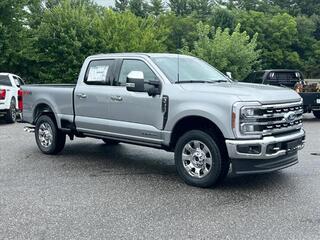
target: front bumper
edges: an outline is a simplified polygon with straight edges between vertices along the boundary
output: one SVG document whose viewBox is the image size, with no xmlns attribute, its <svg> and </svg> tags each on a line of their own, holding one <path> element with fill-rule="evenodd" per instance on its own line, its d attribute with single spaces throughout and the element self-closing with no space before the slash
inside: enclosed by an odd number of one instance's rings
<svg viewBox="0 0 320 240">
<path fill-rule="evenodd" d="M 302 128 L 300 131 L 293 133 L 283 134 L 276 136 L 267 136 L 262 139 L 252 140 L 226 140 L 226 144 L 229 156 L 232 162 L 233 172 L 237 174 L 262 173 L 274 171 L 291 166 L 298 162 L 297 151 L 304 147 L 305 136 L 305 132 Z M 254 153 L 249 151 L 250 148 L 256 149 Z M 248 152 L 242 150 L 248 148 Z"/>
</svg>

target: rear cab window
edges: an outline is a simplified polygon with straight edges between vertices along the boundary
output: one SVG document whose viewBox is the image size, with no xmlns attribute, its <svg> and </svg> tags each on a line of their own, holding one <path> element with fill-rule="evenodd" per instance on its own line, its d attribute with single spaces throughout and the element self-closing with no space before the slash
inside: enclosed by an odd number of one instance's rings
<svg viewBox="0 0 320 240">
<path fill-rule="evenodd" d="M 9 86 L 11 87 L 12 85 L 10 79 L 8 75 L 0 75 L 0 86 Z"/>
<path fill-rule="evenodd" d="M 293 88 L 298 81 L 302 80 L 303 77 L 302 76 L 300 72 L 296 71 L 285 71 L 281 72 L 270 72 L 268 75 L 268 79 L 267 77 L 268 84 L 273 85 L 291 87 L 289 88 Z"/>
</svg>

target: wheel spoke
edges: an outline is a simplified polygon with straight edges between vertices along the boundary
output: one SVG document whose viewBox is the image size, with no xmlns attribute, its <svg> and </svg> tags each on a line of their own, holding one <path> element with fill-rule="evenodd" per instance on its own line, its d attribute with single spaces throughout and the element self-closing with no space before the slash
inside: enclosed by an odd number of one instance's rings
<svg viewBox="0 0 320 240">
<path fill-rule="evenodd" d="M 191 154 L 192 154 L 196 151 L 195 150 L 191 145 L 189 142 L 185 147 L 185 151 L 186 150 Z"/>
<path fill-rule="evenodd" d="M 201 176 L 201 171 L 200 173 L 201 169 L 202 168 L 195 168 L 195 175 L 200 178 Z"/>
<path fill-rule="evenodd" d="M 202 142 L 198 140 L 191 140 L 190 142 L 186 143 L 182 151 L 181 156 L 183 166 L 188 174 L 193 177 L 196 178 L 202 178 L 206 176 L 212 169 L 212 155 L 210 150 L 207 145 Z"/>
<path fill-rule="evenodd" d="M 185 160 L 191 161 L 192 157 L 190 153 L 190 155 L 183 153 L 182 156 L 183 161 L 187 161 Z"/>
<path fill-rule="evenodd" d="M 197 149 L 195 150 L 200 149 L 200 141 L 194 141 L 193 144 L 194 142 L 194 148 Z"/>
</svg>

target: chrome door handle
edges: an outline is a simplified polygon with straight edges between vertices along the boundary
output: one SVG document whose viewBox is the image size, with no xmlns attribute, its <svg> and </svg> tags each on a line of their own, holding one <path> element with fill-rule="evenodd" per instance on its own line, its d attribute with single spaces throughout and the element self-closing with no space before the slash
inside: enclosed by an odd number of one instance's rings
<svg viewBox="0 0 320 240">
<path fill-rule="evenodd" d="M 121 96 L 111 96 L 111 100 L 114 101 L 122 101 L 123 100 Z"/>
<path fill-rule="evenodd" d="M 83 99 L 83 98 L 87 98 L 87 95 L 83 93 L 79 93 L 81 94 L 76 94 L 76 96 Z"/>
</svg>

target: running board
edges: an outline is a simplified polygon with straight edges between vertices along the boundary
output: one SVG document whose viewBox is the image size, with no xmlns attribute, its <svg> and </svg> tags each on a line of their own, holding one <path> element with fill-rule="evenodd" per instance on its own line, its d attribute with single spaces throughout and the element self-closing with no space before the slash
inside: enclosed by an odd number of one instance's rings
<svg viewBox="0 0 320 240">
<path fill-rule="evenodd" d="M 35 131 L 35 127 L 25 126 L 24 129 L 24 131 L 30 133 L 34 133 Z"/>
</svg>

